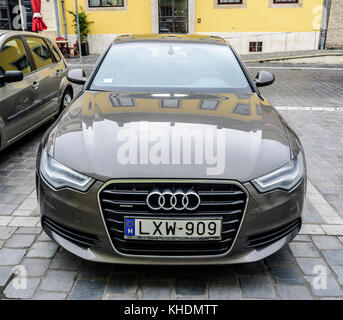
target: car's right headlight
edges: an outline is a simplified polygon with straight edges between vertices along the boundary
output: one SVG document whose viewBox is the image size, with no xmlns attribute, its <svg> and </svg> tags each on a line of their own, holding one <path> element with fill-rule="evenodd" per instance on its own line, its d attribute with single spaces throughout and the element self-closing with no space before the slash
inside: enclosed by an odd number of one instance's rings
<svg viewBox="0 0 343 320">
<path fill-rule="evenodd" d="M 49 184 L 55 189 L 69 188 L 84 192 L 86 192 L 93 183 L 94 179 L 76 171 L 68 167 L 57 161 L 47 153 L 43 147 L 41 154 L 40 163 L 40 172 L 45 181 Z"/>
<path fill-rule="evenodd" d="M 280 189 L 288 191 L 295 187 L 300 181 L 304 175 L 305 171 L 305 164 L 302 152 L 299 152 L 297 157 L 282 167 L 272 172 L 251 181 L 257 190 L 262 193 L 270 191 L 277 189 Z"/>
</svg>

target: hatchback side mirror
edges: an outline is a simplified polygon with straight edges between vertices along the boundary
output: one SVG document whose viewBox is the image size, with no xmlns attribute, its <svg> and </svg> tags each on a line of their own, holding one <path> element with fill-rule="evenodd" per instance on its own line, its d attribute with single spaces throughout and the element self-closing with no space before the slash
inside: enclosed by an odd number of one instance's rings
<svg viewBox="0 0 343 320">
<path fill-rule="evenodd" d="M 261 71 L 256 75 L 255 79 L 255 83 L 257 87 L 261 87 L 270 85 L 275 81 L 275 77 L 273 73 L 265 71 Z"/>
<path fill-rule="evenodd" d="M 86 82 L 87 78 L 84 70 L 82 69 L 74 69 L 69 71 L 68 71 L 67 75 L 67 79 L 72 83 L 80 85 L 84 85 Z"/>
<path fill-rule="evenodd" d="M 6 83 L 17 82 L 22 81 L 23 79 L 23 75 L 22 71 L 7 71 L 2 75 L 0 75 L 0 84 L 2 85 Z"/>
</svg>

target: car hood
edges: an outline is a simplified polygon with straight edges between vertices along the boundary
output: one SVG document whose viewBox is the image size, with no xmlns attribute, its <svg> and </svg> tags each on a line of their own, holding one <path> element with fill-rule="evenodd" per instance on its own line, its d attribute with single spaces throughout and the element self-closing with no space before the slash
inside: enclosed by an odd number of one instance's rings
<svg viewBox="0 0 343 320">
<path fill-rule="evenodd" d="M 135 178 L 166 178 L 227 179 L 245 182 L 274 170 L 290 161 L 291 153 L 288 137 L 280 118 L 267 101 L 262 99 L 255 94 L 188 94 L 116 93 L 85 91 L 78 96 L 73 103 L 63 114 L 59 120 L 58 124 L 50 135 L 50 145 L 49 152 L 58 161 L 65 165 L 102 181 L 110 179 Z"/>
</svg>

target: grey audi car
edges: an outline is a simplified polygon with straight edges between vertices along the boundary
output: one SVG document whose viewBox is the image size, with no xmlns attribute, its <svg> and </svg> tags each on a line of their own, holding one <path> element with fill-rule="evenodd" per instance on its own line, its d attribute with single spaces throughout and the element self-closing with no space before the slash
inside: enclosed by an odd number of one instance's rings
<svg viewBox="0 0 343 320">
<path fill-rule="evenodd" d="M 99 59 L 91 75 L 87 79 L 83 70 L 77 69 L 68 72 L 68 80 L 84 87 L 43 137 L 38 153 L 36 182 L 42 225 L 46 233 L 65 249 L 84 259 L 102 262 L 136 264 L 227 264 L 257 261 L 273 254 L 295 237 L 301 226 L 301 216 L 306 188 L 306 167 L 303 149 L 297 136 L 278 113 L 261 94 L 258 88 L 273 83 L 274 75 L 268 72 L 259 72 L 254 81 L 233 49 L 220 37 L 193 35 L 122 35 L 112 42 Z"/>
</svg>

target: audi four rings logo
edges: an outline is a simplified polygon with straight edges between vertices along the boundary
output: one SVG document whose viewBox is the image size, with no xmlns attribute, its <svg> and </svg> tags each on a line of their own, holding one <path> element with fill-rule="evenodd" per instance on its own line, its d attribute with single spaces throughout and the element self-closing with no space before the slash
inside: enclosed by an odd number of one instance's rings
<svg viewBox="0 0 343 320">
<path fill-rule="evenodd" d="M 154 210 L 158 210 L 163 209 L 168 211 L 173 209 L 181 211 L 185 209 L 191 211 L 197 209 L 199 206 L 201 201 L 199 195 L 195 191 L 191 190 L 185 192 L 182 190 L 178 190 L 174 192 L 170 190 L 166 190 L 162 191 L 158 190 L 153 190 L 155 191 L 150 192 L 147 197 L 146 202 L 150 209 Z"/>
</svg>

